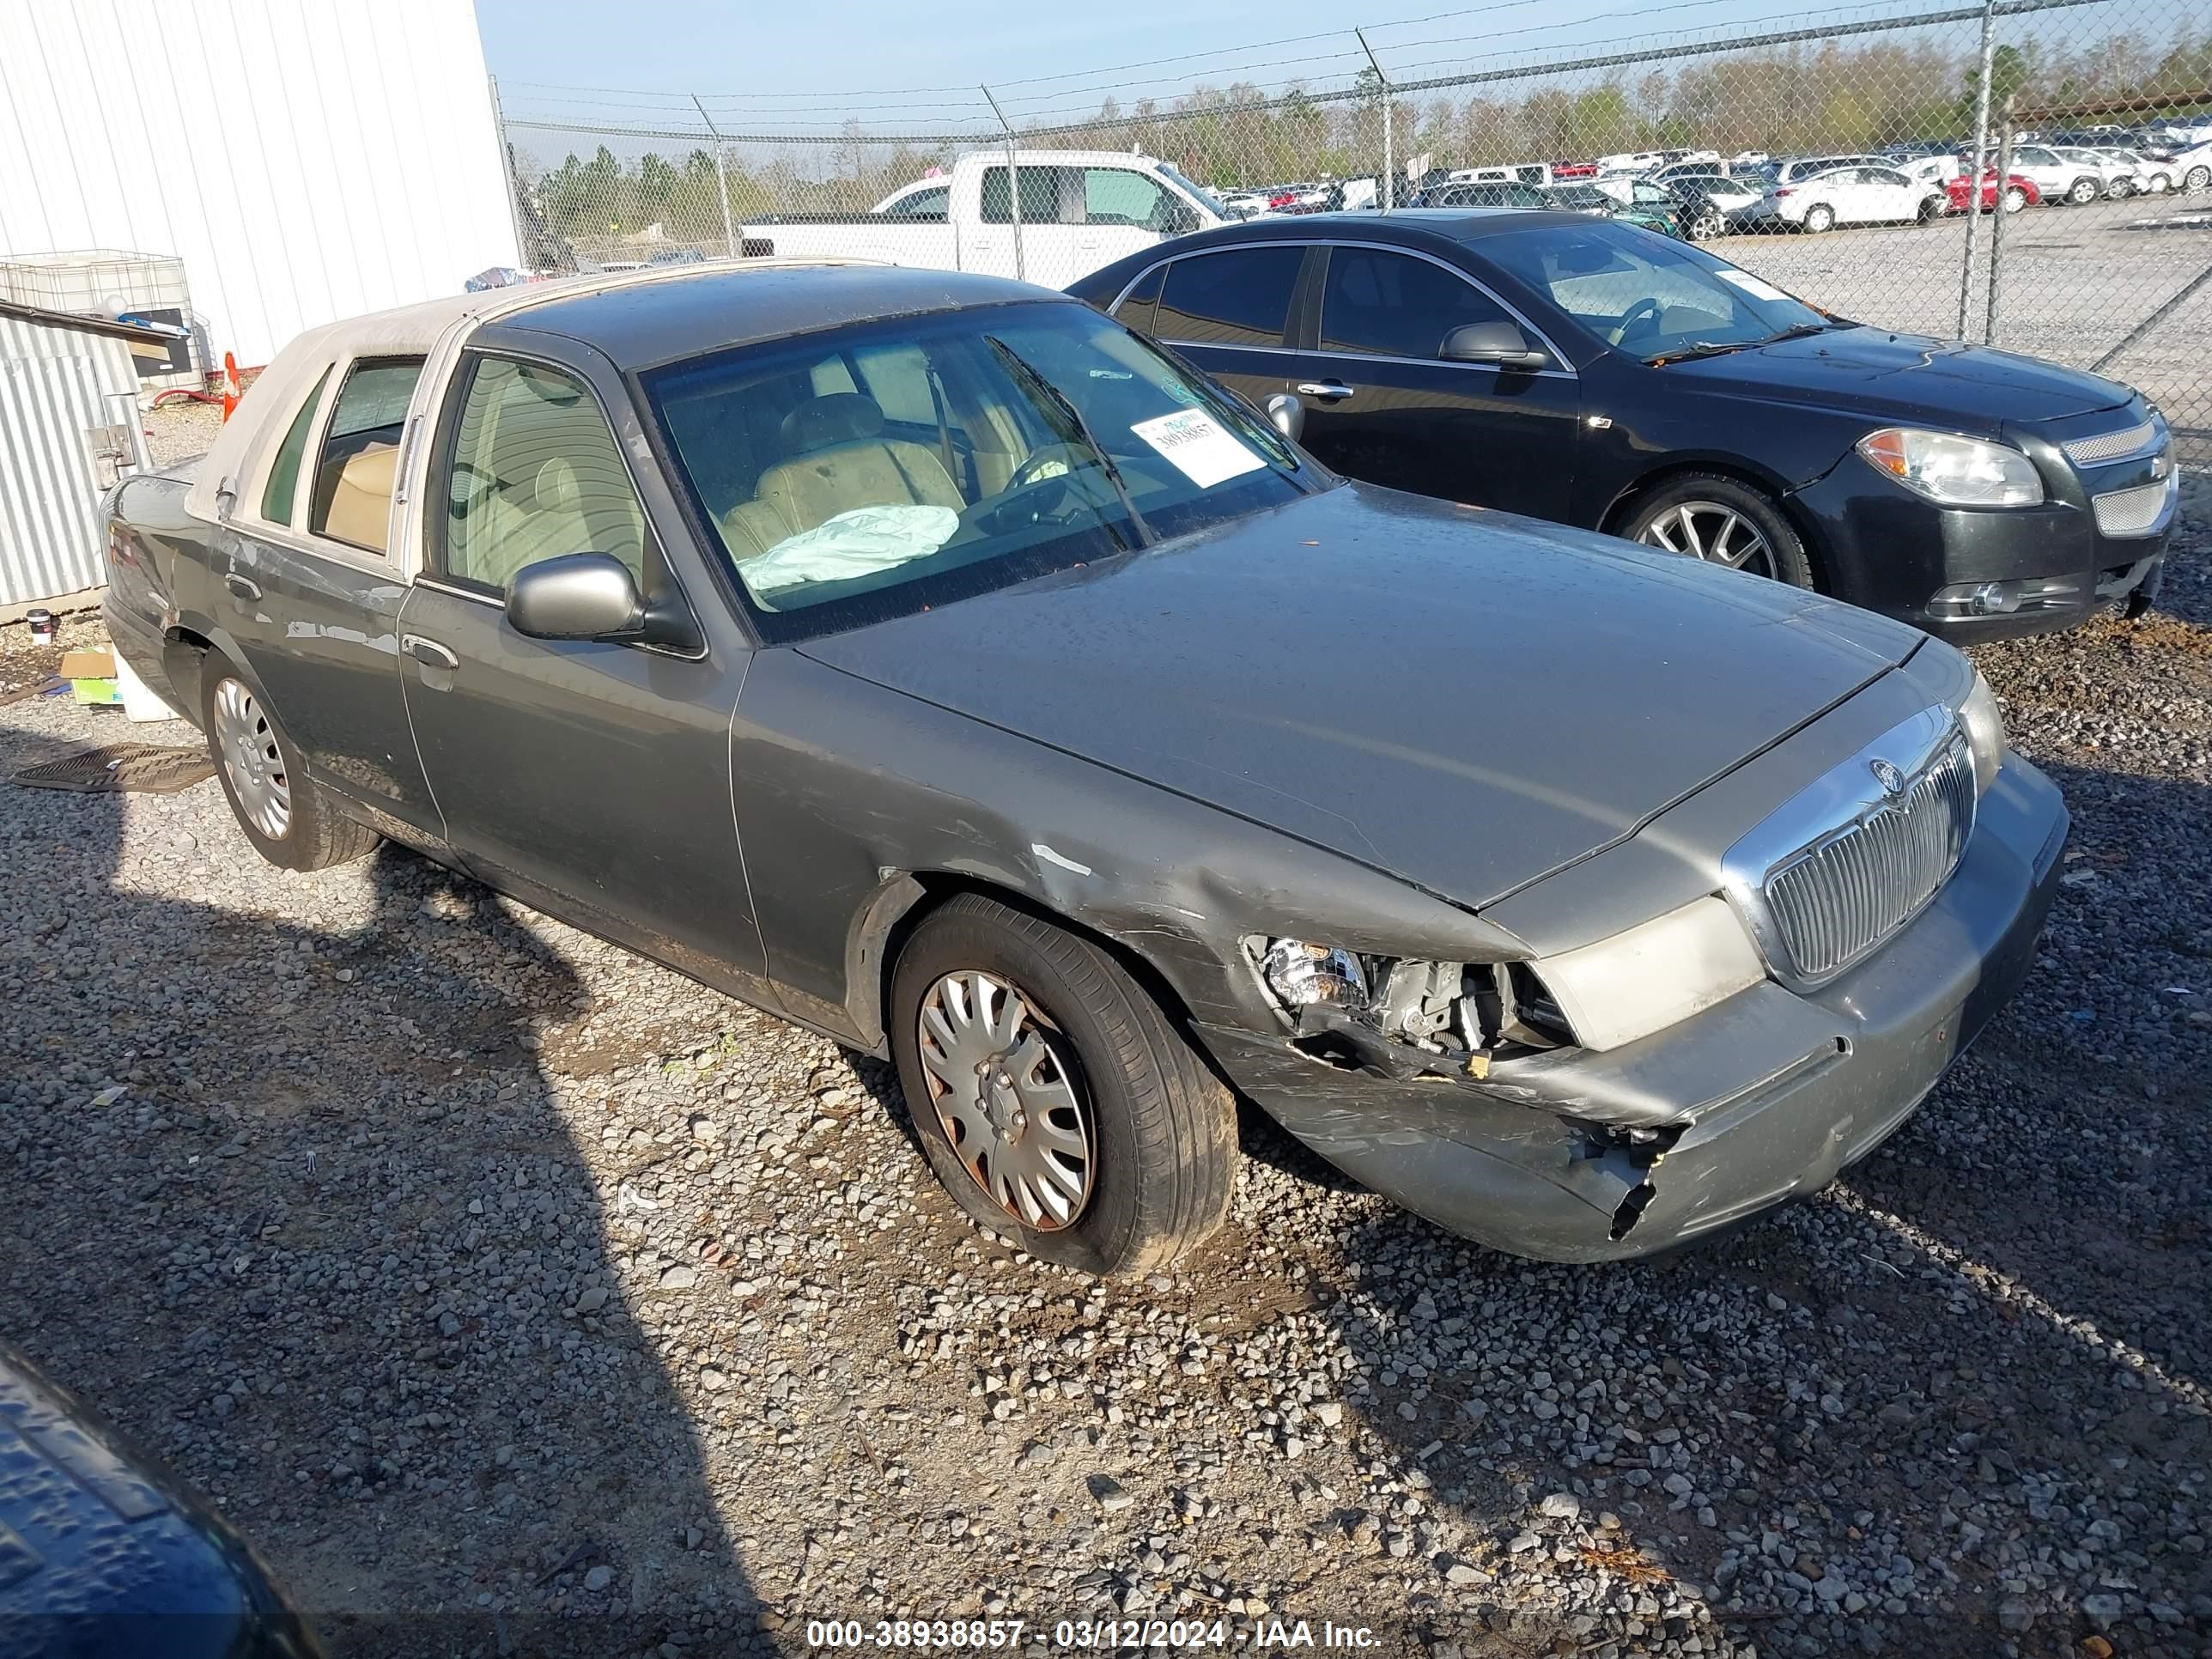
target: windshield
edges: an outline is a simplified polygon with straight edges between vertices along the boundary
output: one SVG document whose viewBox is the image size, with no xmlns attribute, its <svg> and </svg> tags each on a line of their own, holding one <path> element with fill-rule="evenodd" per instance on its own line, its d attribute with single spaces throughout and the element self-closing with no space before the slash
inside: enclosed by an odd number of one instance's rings
<svg viewBox="0 0 2212 1659">
<path fill-rule="evenodd" d="M 1482 253 L 1541 295 L 1604 342 L 1648 362 L 1704 347 L 1758 344 L 1795 331 L 1842 326 L 1765 281 L 1692 246 L 1613 221 L 1592 221 L 1501 232 L 1481 243 Z"/>
<path fill-rule="evenodd" d="M 1018 303 L 856 325 L 676 363 L 646 376 L 644 388 L 702 516 L 714 530 L 765 635 L 773 642 L 839 629 L 940 604 L 1275 507 L 1328 482 L 1241 404 L 1090 307 L 1069 302 Z"/>
<path fill-rule="evenodd" d="M 1571 209 L 1589 207 L 1617 205 L 1615 198 L 1591 185 L 1584 185 L 1554 186 L 1550 192 L 1553 201 L 1560 207 Z"/>
<path fill-rule="evenodd" d="M 1232 217 L 1225 206 L 1213 193 L 1188 178 L 1170 164 L 1159 161 L 1157 165 L 1158 174 L 1176 185 L 1207 211 L 1220 218 Z"/>
</svg>

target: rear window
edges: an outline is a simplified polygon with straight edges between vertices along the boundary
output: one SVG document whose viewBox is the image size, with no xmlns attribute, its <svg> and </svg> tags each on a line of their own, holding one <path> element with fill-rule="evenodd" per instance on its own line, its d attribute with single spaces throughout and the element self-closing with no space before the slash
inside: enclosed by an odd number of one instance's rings
<svg viewBox="0 0 2212 1659">
<path fill-rule="evenodd" d="M 289 526 L 292 520 L 298 476 L 313 416 L 321 401 L 330 371 L 327 368 L 295 416 L 278 448 L 265 483 L 261 505 L 261 517 L 269 523 Z"/>
<path fill-rule="evenodd" d="M 1304 256 L 1303 247 L 1285 244 L 1194 255 L 1176 261 L 1169 270 L 1157 310 L 1153 332 L 1164 340 L 1211 344 L 1280 346 L 1284 342 L 1291 303 Z"/>
</svg>

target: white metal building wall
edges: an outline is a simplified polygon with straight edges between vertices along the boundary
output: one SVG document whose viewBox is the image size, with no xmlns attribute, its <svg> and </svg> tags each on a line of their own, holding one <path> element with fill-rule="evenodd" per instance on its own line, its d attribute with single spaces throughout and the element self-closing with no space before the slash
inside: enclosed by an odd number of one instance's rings
<svg viewBox="0 0 2212 1659">
<path fill-rule="evenodd" d="M 138 378 L 125 342 L 0 316 L 0 605 L 75 593 L 101 585 L 105 579 L 98 507 L 103 490 L 85 434 L 113 424 L 119 412 L 105 400 L 109 393 L 137 394 Z"/>
<path fill-rule="evenodd" d="M 0 255 L 100 247 L 179 255 L 215 356 L 234 350 L 241 366 L 258 366 L 301 329 L 353 314 L 458 291 L 471 274 L 518 260 L 486 72 L 471 0 L 0 0 Z"/>
</svg>

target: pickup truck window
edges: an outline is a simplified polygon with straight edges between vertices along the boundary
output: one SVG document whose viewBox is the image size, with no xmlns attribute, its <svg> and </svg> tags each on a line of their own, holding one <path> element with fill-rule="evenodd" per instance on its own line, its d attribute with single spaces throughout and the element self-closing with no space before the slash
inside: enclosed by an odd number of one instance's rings
<svg viewBox="0 0 2212 1659">
<path fill-rule="evenodd" d="M 878 321 L 673 364 L 645 376 L 644 389 L 702 517 L 717 533 L 763 635 L 778 643 L 945 603 L 1273 507 L 1324 483 L 1245 408 L 1090 308 L 1066 302 L 975 307 L 944 316 Z M 869 392 L 824 387 L 889 386 L 908 382 L 902 406 L 924 419 L 897 419 Z"/>
<path fill-rule="evenodd" d="M 1061 167 L 1024 167 L 1018 168 L 1020 179 L 1020 218 L 1024 224 L 1064 223 L 1061 204 L 1072 185 L 1077 201 L 1080 200 L 1082 169 Z M 985 223 L 1012 223 L 1012 197 L 1007 185 L 1007 168 L 1001 165 L 985 169 L 981 187 L 981 217 Z"/>
<path fill-rule="evenodd" d="M 447 475 L 447 531 L 434 562 L 446 580 L 498 593 L 518 570 L 543 559 L 580 552 L 607 553 L 627 564 L 641 592 L 648 590 L 643 512 L 607 422 L 589 389 L 565 373 L 538 364 L 482 355 L 470 362 Z"/>
<path fill-rule="evenodd" d="M 914 219 L 943 221 L 949 213 L 950 185 L 944 185 L 916 191 L 901 198 L 882 210 L 887 216 Z"/>
<path fill-rule="evenodd" d="M 1282 346 L 1291 301 L 1305 251 L 1301 245 L 1273 244 L 1185 257 L 1169 269 L 1152 331 L 1162 340 L 1205 344 Z"/>
<path fill-rule="evenodd" d="M 326 368 L 301 406 L 277 450 L 264 485 L 261 505 L 261 518 L 270 524 L 289 526 L 293 520 L 297 480 L 313 416 L 320 404 L 330 372 Z"/>
<path fill-rule="evenodd" d="M 422 358 L 363 360 L 354 364 L 337 393 L 317 465 L 308 526 L 309 533 L 380 556 L 386 554 L 399 442 L 423 362 Z"/>
</svg>

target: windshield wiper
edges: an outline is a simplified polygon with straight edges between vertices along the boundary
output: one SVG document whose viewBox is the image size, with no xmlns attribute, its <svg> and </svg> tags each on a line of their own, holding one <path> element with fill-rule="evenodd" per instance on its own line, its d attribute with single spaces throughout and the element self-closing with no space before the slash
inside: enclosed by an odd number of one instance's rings
<svg viewBox="0 0 2212 1659">
<path fill-rule="evenodd" d="M 1648 360 L 1648 366 L 1658 367 L 1679 362 L 1714 356 L 1751 349 L 1767 342 L 1762 341 L 1719 342 L 1698 341 Z"/>
<path fill-rule="evenodd" d="M 985 335 L 985 341 L 1007 369 L 1033 396 L 1060 413 L 1079 440 L 1095 457 L 1139 538 L 1138 545 L 1149 546 L 1158 539 L 1133 501 L 1117 465 L 1094 435 L 1084 416 L 1071 400 L 1009 345 L 995 336 Z"/>
<path fill-rule="evenodd" d="M 1835 325 L 1823 321 L 1796 325 L 1769 336 L 1759 343 L 1772 343 L 1827 331 Z"/>
</svg>

